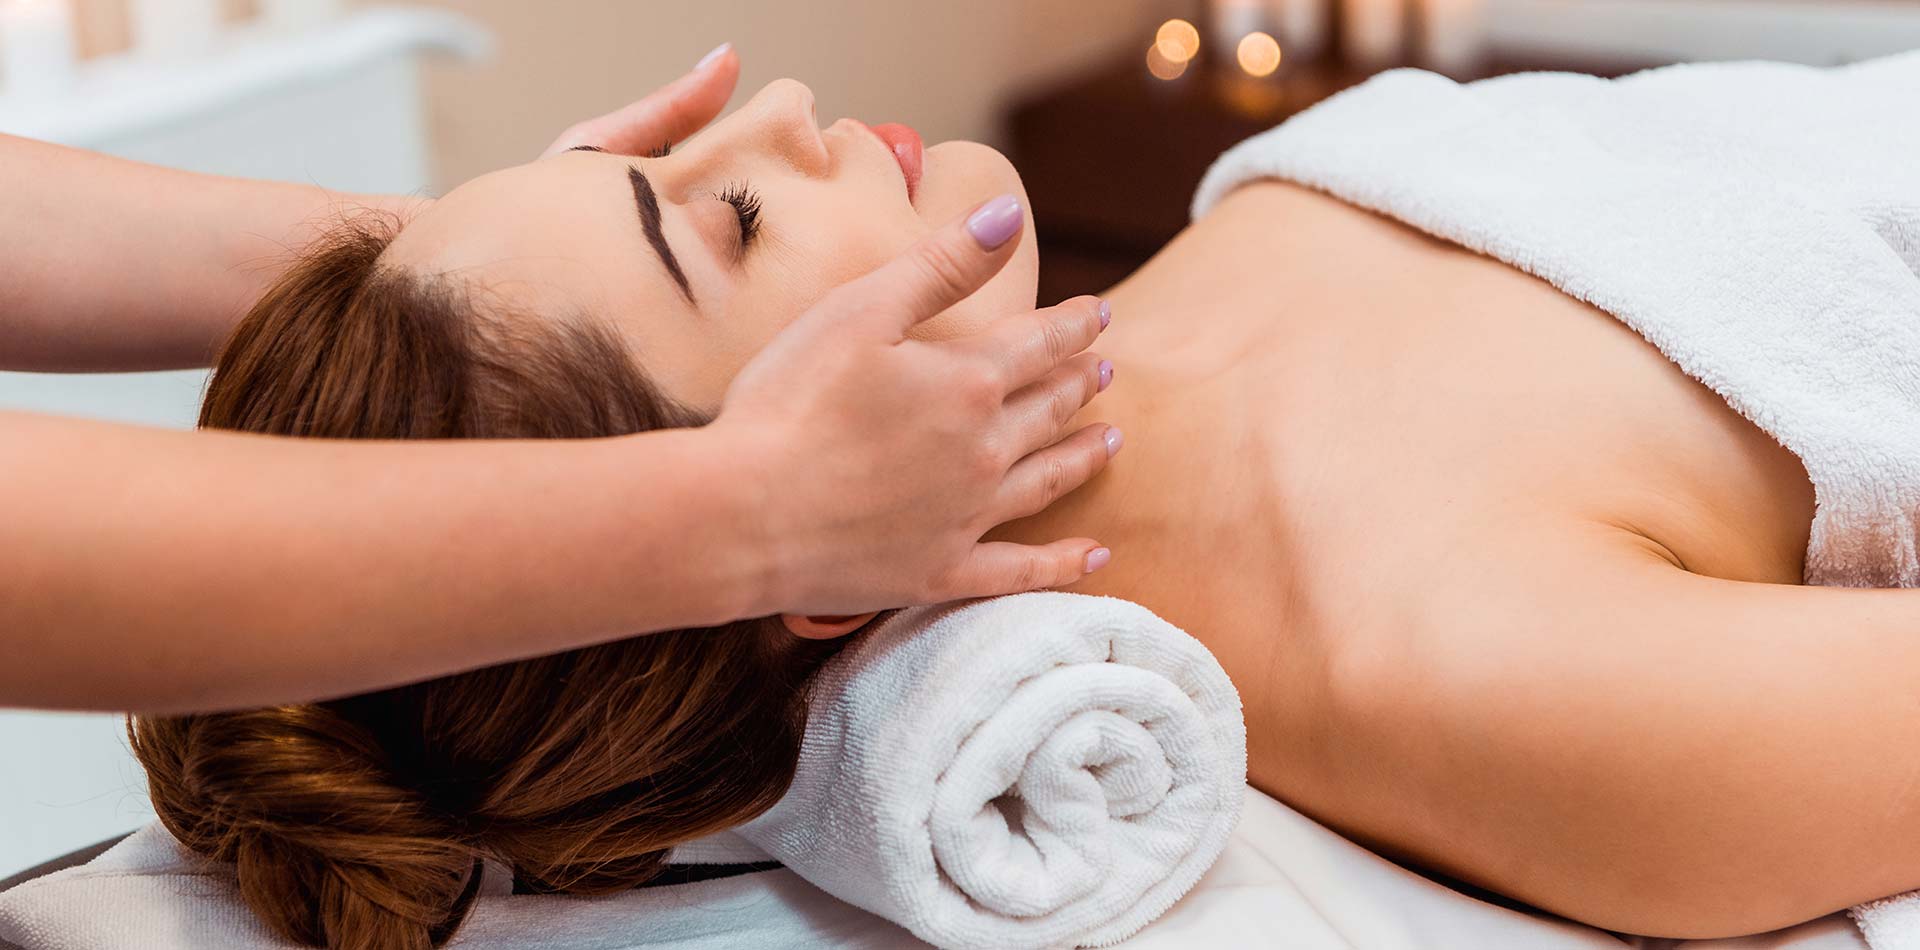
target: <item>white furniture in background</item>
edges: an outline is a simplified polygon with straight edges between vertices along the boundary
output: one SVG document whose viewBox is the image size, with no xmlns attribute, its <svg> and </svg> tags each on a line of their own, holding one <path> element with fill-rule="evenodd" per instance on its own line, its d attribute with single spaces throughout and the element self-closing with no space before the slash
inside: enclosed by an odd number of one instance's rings
<svg viewBox="0 0 1920 950">
<path fill-rule="evenodd" d="M 77 52 L 74 15 L 68 0 L 14 0 L 10 3 L 0 3 L 0 90 L 13 89 L 39 94 L 56 90 L 72 80 Z"/>
<path fill-rule="evenodd" d="M 397 8 L 372 10 L 295 31 L 282 22 L 248 24 L 223 31 L 205 53 L 189 61 L 131 55 L 85 63 L 65 89 L 33 98 L 0 93 L 0 132 L 74 145 L 153 163 L 212 173 L 313 183 L 349 191 L 400 193 L 424 191 L 430 183 L 428 130 L 418 73 L 422 57 L 438 53 L 473 59 L 488 54 L 491 37 L 471 21 L 443 11 Z M 0 877 L 139 825 L 151 817 L 140 772 L 127 751 L 120 716 L 0 712 Z M 191 427 L 206 374 L 194 372 L 99 375 L 0 374 L 0 409 L 24 409 L 175 427 Z"/>
<path fill-rule="evenodd" d="M 1853 62 L 1920 48 L 1920 5 L 1882 0 L 1490 0 L 1489 42 L 1503 49 L 1604 59 L 1627 57 L 1653 62 L 1758 59 L 1825 65 Z"/>
<path fill-rule="evenodd" d="M 200 54 L 215 43 L 223 31 L 224 10 L 221 0 L 130 0 L 129 12 L 133 46 L 145 56 L 164 58 L 182 57 Z"/>
</svg>

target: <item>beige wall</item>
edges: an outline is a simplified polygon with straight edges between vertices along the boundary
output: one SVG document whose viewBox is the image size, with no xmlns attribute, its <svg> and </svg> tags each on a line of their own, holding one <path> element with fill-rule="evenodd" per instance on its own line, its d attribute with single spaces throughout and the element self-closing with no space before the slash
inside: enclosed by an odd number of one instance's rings
<svg viewBox="0 0 1920 950">
<path fill-rule="evenodd" d="M 720 41 L 734 42 L 745 66 L 735 106 L 771 79 L 792 76 L 814 88 L 822 122 L 848 114 L 871 122 L 904 121 L 918 128 L 929 142 L 955 138 L 996 140 L 998 111 L 1012 92 L 1117 51 L 1146 49 L 1155 25 L 1167 15 L 1193 16 L 1201 0 L 414 0 L 458 11 L 489 27 L 498 37 L 498 55 L 491 63 L 436 65 L 428 75 L 438 183 L 443 189 L 487 170 L 528 160 L 568 123 L 623 104 L 674 78 Z M 77 0 L 82 51 L 90 56 L 127 47 L 127 0 Z M 233 20 L 251 15 L 257 0 L 221 0 Z M 350 5 L 374 6 L 383 0 L 348 0 Z"/>
<path fill-rule="evenodd" d="M 1148 45 L 1157 17 L 1199 5 L 1176 0 L 595 0 L 428 0 L 484 22 L 499 36 L 499 53 L 492 64 L 438 66 L 429 75 L 440 184 L 451 185 L 486 170 L 527 160 L 570 121 L 623 104 L 678 75 L 718 42 L 733 41 L 745 65 L 736 105 L 769 80 L 790 75 L 815 89 L 822 122 L 847 114 L 872 122 L 898 120 L 914 125 L 930 142 L 953 138 L 995 139 L 998 111 L 1012 91 L 1117 50 Z"/>
</svg>

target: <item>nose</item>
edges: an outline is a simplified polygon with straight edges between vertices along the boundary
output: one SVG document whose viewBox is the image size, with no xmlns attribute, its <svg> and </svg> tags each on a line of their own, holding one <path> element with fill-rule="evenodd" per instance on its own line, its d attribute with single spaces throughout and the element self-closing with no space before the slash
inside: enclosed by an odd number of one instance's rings
<svg viewBox="0 0 1920 950">
<path fill-rule="evenodd" d="M 731 151 L 746 150 L 776 157 L 805 174 L 813 176 L 825 175 L 830 167 L 829 153 L 816 123 L 814 94 L 806 85 L 791 79 L 781 79 L 768 84 L 743 107 L 701 136 L 702 143 Z"/>
</svg>

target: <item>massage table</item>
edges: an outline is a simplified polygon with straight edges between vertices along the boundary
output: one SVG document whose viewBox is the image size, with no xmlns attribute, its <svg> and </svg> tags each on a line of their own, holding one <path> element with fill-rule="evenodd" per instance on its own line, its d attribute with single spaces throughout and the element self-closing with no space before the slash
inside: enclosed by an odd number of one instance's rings
<svg viewBox="0 0 1920 950">
<path fill-rule="evenodd" d="M 1185 950 L 1220 947 L 1273 947 L 1291 950 L 1782 950 L 1867 950 L 1866 942 L 1844 911 L 1764 935 L 1728 939 L 1687 941 L 1623 935 L 1580 925 L 1467 886 L 1411 870 L 1357 845 L 1269 797 L 1248 788 L 1244 815 L 1229 847 L 1196 888 L 1141 934 L 1119 945 L 1127 950 Z M 779 930 L 738 935 L 759 950 L 811 947 L 893 948 L 926 946 L 895 926 L 817 890 L 787 869 L 753 871 L 659 888 L 673 897 L 673 913 L 706 918 L 721 926 L 743 905 L 758 904 L 755 918 L 784 920 Z M 0 883 L 0 891 L 91 859 L 106 847 L 90 848 Z M 554 913 L 585 924 L 594 913 L 595 901 L 546 897 L 511 899 L 554 901 Z M 635 925 L 633 948 L 647 948 L 646 927 Z M 765 914 L 768 901 L 779 904 L 786 914 Z M 0 950 L 17 950 L 1 938 Z"/>
</svg>

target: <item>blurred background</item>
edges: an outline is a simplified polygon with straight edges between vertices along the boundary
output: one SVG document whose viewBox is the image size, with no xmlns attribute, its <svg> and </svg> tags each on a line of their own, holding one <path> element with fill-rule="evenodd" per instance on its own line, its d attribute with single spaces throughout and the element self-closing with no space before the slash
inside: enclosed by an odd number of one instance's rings
<svg viewBox="0 0 1920 950">
<path fill-rule="evenodd" d="M 734 42 L 746 64 L 736 105 L 769 80 L 792 75 L 815 89 L 822 123 L 843 115 L 913 124 L 929 142 L 966 137 L 999 146 L 1023 170 L 1039 224 L 1043 302 L 1108 287 L 1180 229 L 1193 185 L 1220 150 L 1382 69 L 1415 64 L 1466 80 L 1524 69 L 1562 69 L 1612 75 L 1680 61 L 1760 57 L 1826 65 L 1920 48 L 1920 0 L 965 0 L 707 0 L 698 4 L 622 0 L 430 0 L 405 6 L 345 0 L 0 0 L 0 130 L 195 170 L 307 182 L 350 191 L 437 193 L 489 169 L 527 161 L 571 122 L 617 107 L 676 77 L 721 41 Z M 0 877 L 151 819 L 117 717 L 0 712 Z M 190 426 L 205 376 L 188 372 L 82 377 L 0 373 L 0 406 L 175 426 Z"/>
</svg>

